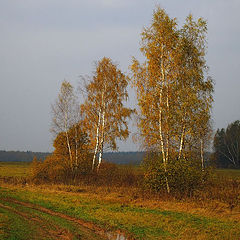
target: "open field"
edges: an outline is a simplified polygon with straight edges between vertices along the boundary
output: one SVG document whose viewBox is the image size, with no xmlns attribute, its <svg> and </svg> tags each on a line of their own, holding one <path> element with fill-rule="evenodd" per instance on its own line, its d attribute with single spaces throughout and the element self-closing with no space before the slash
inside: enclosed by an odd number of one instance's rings
<svg viewBox="0 0 240 240">
<path fill-rule="evenodd" d="M 24 177 L 28 176 L 29 172 L 29 168 L 30 164 L 29 162 L 0 162 L 0 176 L 3 177 Z"/>
<path fill-rule="evenodd" d="M 1 176 L 18 177 L 24 177 L 29 176 L 29 168 L 31 163 L 27 162 L 1 162 L 0 160 L 0 178 Z M 215 173 L 219 176 L 232 178 L 237 179 L 239 178 L 240 180 L 240 170 L 236 169 L 217 169 Z M 137 171 L 140 171 L 138 166 L 135 167 Z M 124 167 L 124 164 L 122 167 L 120 164 L 120 168 Z"/>
<path fill-rule="evenodd" d="M 228 203 L 214 200 L 201 200 L 183 199 L 179 200 L 166 198 L 162 196 L 149 196 L 141 195 L 138 189 L 129 187 L 114 187 L 110 189 L 109 187 L 59 185 L 33 185 L 24 183 L 16 185 L 2 182 L 0 182 L 0 239 L 90 239 L 118 239 L 113 233 L 120 233 L 128 239 L 144 239 L 148 240 L 163 239 L 197 239 L 236 240 L 240 238 L 240 208 L 238 204 L 235 208 L 230 208 Z M 0 176 L 28 176 L 28 165 L 4 163 L 0 171 Z M 235 179 L 238 178 L 238 170 L 219 170 L 217 174 Z M 11 171 L 7 170 L 11 167 Z M 109 237 L 111 232 L 112 237 Z"/>
</svg>

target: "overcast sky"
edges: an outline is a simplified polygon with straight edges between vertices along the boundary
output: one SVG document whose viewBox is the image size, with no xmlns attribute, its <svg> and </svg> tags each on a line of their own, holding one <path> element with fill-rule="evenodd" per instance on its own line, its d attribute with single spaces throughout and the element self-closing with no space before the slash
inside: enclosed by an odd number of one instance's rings
<svg viewBox="0 0 240 240">
<path fill-rule="evenodd" d="M 208 21 L 208 48 L 207 61 L 210 68 L 210 74 L 215 81 L 214 106 L 213 111 L 214 129 L 226 127 L 229 123 L 240 118 L 240 46 L 239 42 L 240 38 L 240 0 L 161 0 L 157 1 L 145 0 L 23 0 L 0 0 L 0 137 L 0 150 L 12 150 L 51 151 L 52 138 L 49 130 L 51 122 L 51 105 L 57 97 L 61 83 L 65 79 L 69 81 L 74 85 L 79 81 L 78 75 L 91 74 L 93 67 L 93 61 L 98 60 L 105 56 L 109 57 L 119 64 L 122 70 L 127 72 L 131 61 L 131 56 L 141 57 L 139 50 L 140 34 L 144 26 L 150 26 L 153 10 L 158 3 L 164 8 L 171 17 L 177 17 L 180 26 L 188 14 L 192 13 L 195 18 L 202 17 Z M 137 146 L 133 144 L 131 137 L 126 144 L 120 142 L 120 150 L 129 151 L 137 150 Z M 134 100 L 130 101 L 133 106 Z"/>
</svg>

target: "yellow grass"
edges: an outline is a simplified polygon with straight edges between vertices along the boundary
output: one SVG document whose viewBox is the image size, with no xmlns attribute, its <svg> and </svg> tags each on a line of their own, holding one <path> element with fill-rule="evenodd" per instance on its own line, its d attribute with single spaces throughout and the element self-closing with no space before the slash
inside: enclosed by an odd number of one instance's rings
<svg viewBox="0 0 240 240">
<path fill-rule="evenodd" d="M 0 177 L 25 177 L 29 175 L 29 169 L 30 163 L 24 162 L 0 162 Z"/>
</svg>

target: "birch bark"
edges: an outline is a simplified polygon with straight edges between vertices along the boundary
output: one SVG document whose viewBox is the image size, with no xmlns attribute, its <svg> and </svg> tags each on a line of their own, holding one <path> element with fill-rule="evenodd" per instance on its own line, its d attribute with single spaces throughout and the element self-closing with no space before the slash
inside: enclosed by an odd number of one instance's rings
<svg viewBox="0 0 240 240">
<path fill-rule="evenodd" d="M 68 133 L 68 129 L 67 125 L 68 119 L 68 115 L 69 114 L 65 113 L 65 121 L 64 125 L 65 129 L 65 133 L 67 142 L 68 150 L 69 151 L 70 163 L 71 170 L 73 171 L 73 161 L 71 149 L 69 138 Z"/>
<path fill-rule="evenodd" d="M 182 155 L 183 146 L 184 146 L 185 133 L 186 125 L 185 121 L 186 111 L 184 111 L 184 115 L 182 119 L 182 129 L 180 141 L 179 152 L 178 159 L 180 159 Z"/>
<path fill-rule="evenodd" d="M 161 72 L 162 78 L 159 100 L 159 132 L 160 142 L 162 154 L 164 169 L 165 173 L 165 177 L 167 192 L 170 193 L 170 189 L 168 180 L 167 175 L 167 164 L 168 158 L 167 160 L 168 154 L 168 145 L 167 148 L 167 154 L 165 154 L 164 139 L 163 140 L 162 123 L 162 111 L 163 89 L 163 84 L 165 80 L 164 66 L 163 63 L 163 54 L 161 57 Z M 163 50 L 163 45 L 162 47 L 162 52 Z"/>
<path fill-rule="evenodd" d="M 101 123 L 101 108 L 100 108 L 98 116 L 98 121 L 96 131 L 96 143 L 93 157 L 92 166 L 92 170 L 94 170 L 95 165 L 96 157 L 99 147 L 99 130 Z"/>
<path fill-rule="evenodd" d="M 101 142 L 100 146 L 101 144 L 100 150 L 98 163 L 97 170 L 98 172 L 102 161 L 103 150 L 104 144 L 104 136 L 105 120 L 105 109 L 103 110 L 102 119 L 102 131 Z"/>
</svg>

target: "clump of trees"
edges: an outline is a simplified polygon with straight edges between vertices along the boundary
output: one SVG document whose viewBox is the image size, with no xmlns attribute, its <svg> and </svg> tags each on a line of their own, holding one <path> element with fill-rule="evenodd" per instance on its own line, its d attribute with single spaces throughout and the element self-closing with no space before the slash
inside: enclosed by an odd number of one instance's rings
<svg viewBox="0 0 240 240">
<path fill-rule="evenodd" d="M 52 155 L 43 162 L 34 161 L 32 174 L 34 179 L 41 179 L 45 178 L 49 181 L 56 181 L 61 178 L 66 182 L 66 179 L 76 180 L 83 175 L 99 172 L 102 161 L 102 157 L 105 146 L 113 150 L 117 149 L 116 139 L 126 139 L 129 135 L 127 119 L 131 117 L 133 110 L 124 106 L 124 102 L 128 99 L 127 87 L 128 83 L 128 77 L 119 70 L 116 64 L 113 63 L 111 59 L 105 57 L 96 63 L 95 70 L 93 76 L 83 80 L 86 84 L 83 90 L 86 95 L 84 103 L 80 104 L 78 97 L 72 85 L 68 81 L 63 81 L 58 98 L 52 106 L 52 128 L 51 130 L 54 135 L 55 140 L 53 145 L 55 149 Z M 107 169 L 111 167 L 105 165 L 104 168 Z"/>
<path fill-rule="evenodd" d="M 147 168 L 146 178 L 164 179 L 167 192 L 170 193 L 172 185 L 170 179 L 170 175 L 177 181 L 179 180 L 178 175 L 179 168 L 186 171 L 186 165 L 182 162 L 188 162 L 191 166 L 196 165 L 196 170 L 204 171 L 204 163 L 203 154 L 210 128 L 210 111 L 212 104 L 213 83 L 211 77 L 206 77 L 207 69 L 205 58 L 206 50 L 206 37 L 207 25 L 205 21 L 200 18 L 195 22 L 191 14 L 187 17 L 185 23 L 182 28 L 179 28 L 175 18 L 171 19 L 164 10 L 158 7 L 154 13 L 152 23 L 150 27 L 144 29 L 142 33 L 141 51 L 147 60 L 141 65 L 138 60 L 134 58 L 131 66 L 133 83 L 137 90 L 138 105 L 140 109 L 139 126 L 146 147 L 152 151 L 159 153 L 161 166 L 155 161 L 151 161 L 153 168 L 157 167 L 160 171 L 154 172 Z M 174 171 L 171 166 L 178 167 L 178 171 Z M 162 180 L 155 183 L 160 185 Z M 193 174 L 192 169 L 188 174 Z"/>
<path fill-rule="evenodd" d="M 217 167 L 224 168 L 232 167 L 233 168 L 240 168 L 240 121 L 238 120 L 228 125 L 226 129 L 222 128 L 217 130 L 216 133 L 214 137 L 214 144 L 213 142 L 214 152 L 213 157 Z"/>
<path fill-rule="evenodd" d="M 129 134 L 127 121 L 135 111 L 124 106 L 124 102 L 128 99 L 127 86 L 130 79 L 136 90 L 139 109 L 138 116 L 138 124 L 144 143 L 144 147 L 152 153 L 145 160 L 145 175 L 146 183 L 152 188 L 159 190 L 164 188 L 168 193 L 177 191 L 190 193 L 203 184 L 206 180 L 207 173 L 204 162 L 204 153 L 211 135 L 210 112 L 213 100 L 213 81 L 207 74 L 208 69 L 205 58 L 207 26 L 206 21 L 201 18 L 195 21 L 191 14 L 187 17 L 183 26 L 179 27 L 176 19 L 171 19 L 163 9 L 157 7 L 153 15 L 152 24 L 142 32 L 141 50 L 146 60 L 141 64 L 137 59 L 133 58 L 131 68 L 132 76 L 130 78 L 121 72 L 111 59 L 105 57 L 96 63 L 95 70 L 92 77 L 83 78 L 86 83 L 82 90 L 86 94 L 84 103 L 80 104 L 74 89 L 69 82 L 63 81 L 57 101 L 53 106 L 53 126 L 52 130 L 55 135 L 54 148 L 54 153 L 45 161 L 48 171 L 53 171 L 57 166 L 61 166 L 59 171 L 66 175 L 66 169 L 73 179 L 84 173 L 98 173 L 101 169 L 103 151 L 106 147 L 113 150 L 117 149 L 116 139 L 126 139 Z"/>
<path fill-rule="evenodd" d="M 32 178 L 34 182 L 41 182 L 70 183 L 74 183 L 76 180 L 89 173 L 91 169 L 91 165 L 92 153 L 91 155 L 89 140 L 87 134 L 83 130 L 83 129 L 79 122 L 78 124 L 73 126 L 66 132 L 60 132 L 56 137 L 53 144 L 54 150 L 52 154 L 46 157 L 44 161 L 39 161 L 35 158 L 34 158 L 31 169 L 32 173 Z"/>
</svg>

